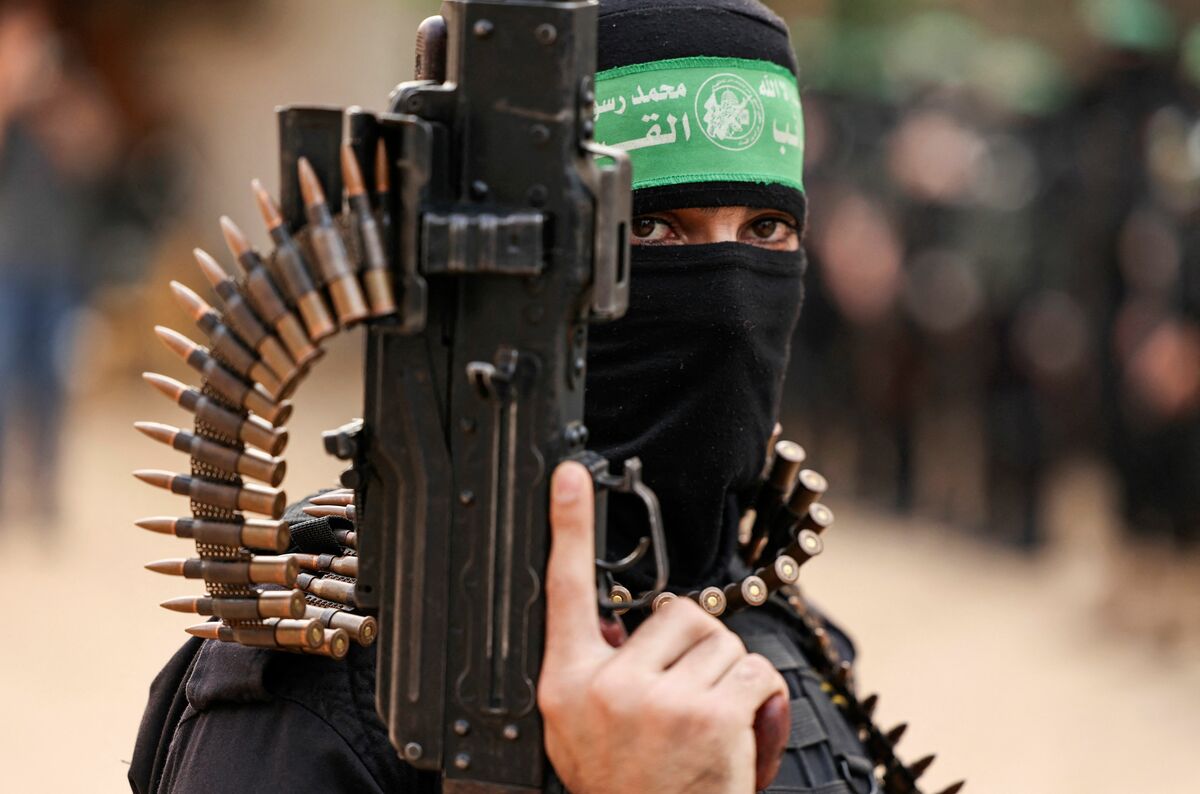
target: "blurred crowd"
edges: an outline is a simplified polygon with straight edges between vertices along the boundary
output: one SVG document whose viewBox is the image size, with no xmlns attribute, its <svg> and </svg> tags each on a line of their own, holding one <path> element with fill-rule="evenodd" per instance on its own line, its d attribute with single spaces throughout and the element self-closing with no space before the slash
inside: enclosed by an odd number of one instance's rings
<svg viewBox="0 0 1200 794">
<path fill-rule="evenodd" d="M 995 34 L 966 16 L 944 9 L 890 17 L 885 29 L 861 14 L 792 19 L 809 84 L 805 96 L 810 217 L 808 304 L 794 348 L 795 362 L 788 400 L 793 424 L 824 451 L 837 450 L 855 494 L 889 507 L 947 521 L 1016 547 L 1036 548 L 1046 537 L 1042 518 L 1048 474 L 1058 463 L 1082 456 L 1104 460 L 1114 474 L 1124 523 L 1130 531 L 1176 544 L 1200 543 L 1200 226 L 1200 29 L 1151 0 L 1090 0 L 1078 6 L 1077 35 L 1089 37 L 1085 57 L 1070 70 L 1033 39 Z"/>
</svg>

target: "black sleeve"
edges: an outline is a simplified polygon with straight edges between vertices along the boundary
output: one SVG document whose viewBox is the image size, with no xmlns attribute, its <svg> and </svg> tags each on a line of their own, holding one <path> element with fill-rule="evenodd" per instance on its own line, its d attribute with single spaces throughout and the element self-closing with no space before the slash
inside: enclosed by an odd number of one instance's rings
<svg viewBox="0 0 1200 794">
<path fill-rule="evenodd" d="M 150 794 L 157 789 L 172 734 L 188 705 L 183 685 L 190 676 L 202 641 L 192 637 L 173 656 L 152 682 L 148 702 L 139 727 L 127 779 L 134 794 Z"/>
<path fill-rule="evenodd" d="M 351 745 L 330 724 L 299 703 L 279 698 L 265 703 L 222 704 L 201 712 L 188 707 L 172 738 L 158 792 L 165 794 L 207 794 L 211 792 L 274 792 L 294 790 L 367 793 L 384 791 Z"/>
</svg>

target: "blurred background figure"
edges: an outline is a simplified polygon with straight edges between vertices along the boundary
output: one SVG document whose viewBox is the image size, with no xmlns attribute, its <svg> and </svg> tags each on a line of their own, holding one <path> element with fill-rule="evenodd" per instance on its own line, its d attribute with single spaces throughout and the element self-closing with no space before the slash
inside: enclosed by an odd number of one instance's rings
<svg viewBox="0 0 1200 794">
<path fill-rule="evenodd" d="M 173 208 L 156 183 L 168 182 L 171 166 L 146 146 L 159 123 L 148 115 L 144 98 L 132 90 L 119 97 L 120 51 L 90 49 L 112 44 L 96 26 L 97 12 L 81 4 L 56 4 L 21 0 L 0 5 L 0 456 L 0 485 L 5 495 L 4 507 L 19 489 L 26 497 L 16 507 L 48 520 L 43 526 L 52 531 L 60 499 L 57 475 L 64 402 L 72 378 L 79 374 L 75 340 L 88 324 L 87 304 L 97 286 L 115 286 L 142 275 L 150 240 Z"/>
<path fill-rule="evenodd" d="M 1184 757 L 1200 742 L 1200 8 L 1194 0 L 1084 0 L 1059 3 L 974 0 L 770 0 L 791 27 L 802 69 L 810 220 L 807 301 L 794 344 L 782 425 L 831 483 L 827 501 L 839 518 L 824 555 L 805 569 L 805 588 L 857 636 L 862 686 L 882 689 L 881 720 L 912 722 L 904 745 L 940 754 L 929 785 L 967 775 L 972 794 L 1147 791 L 1190 794 L 1195 784 L 1152 759 Z M 0 720 L 0 765 L 12 790 L 119 791 L 149 680 L 179 643 L 184 622 L 156 604 L 196 590 L 140 570 L 143 561 L 186 554 L 181 542 L 130 527 L 138 517 L 185 512 L 185 500 L 139 486 L 127 473 L 134 468 L 187 469 L 182 455 L 136 435 L 133 420 L 191 423 L 139 379 L 148 368 L 194 383 L 194 376 L 149 333 L 158 321 L 189 331 L 165 285 L 177 277 L 216 303 L 190 257 L 198 244 L 233 271 L 215 219 L 227 212 L 261 249 L 268 246 L 247 182 L 278 185 L 275 105 L 300 103 L 383 108 L 392 85 L 411 76 L 413 31 L 437 0 L 96 0 L 0 0 L 0 543 L 8 592 L 33 594 L 52 618 L 22 622 L 27 651 L 0 655 L 0 699 L 17 719 Z M 361 412 L 360 338 L 340 337 L 313 380 L 295 397 L 286 489 L 293 496 L 329 485 L 341 467 L 323 453 L 318 435 Z M 81 733 L 78 765 L 59 764 L 64 713 Z"/>
</svg>

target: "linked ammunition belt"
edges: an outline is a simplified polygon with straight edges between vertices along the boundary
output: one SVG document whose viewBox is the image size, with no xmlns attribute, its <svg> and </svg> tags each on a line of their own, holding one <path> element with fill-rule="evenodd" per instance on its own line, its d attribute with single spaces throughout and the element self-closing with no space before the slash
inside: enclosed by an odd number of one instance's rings
<svg viewBox="0 0 1200 794">
<path fill-rule="evenodd" d="M 878 702 L 878 695 L 857 699 L 851 663 L 843 658 L 829 636 L 822 619 L 807 604 L 798 585 L 801 566 L 823 551 L 822 534 L 833 524 L 833 512 L 818 501 L 827 490 L 827 480 L 814 470 L 802 468 L 807 455 L 799 444 L 778 438 L 782 429 L 777 425 L 754 505 L 744 514 L 738 531 L 742 559 L 753 572 L 723 587 L 709 587 L 686 595 L 711 614 L 718 617 L 764 605 L 771 599 L 784 600 L 798 619 L 798 629 L 806 657 L 823 680 L 822 687 L 854 731 L 870 757 L 877 781 L 886 794 L 923 794 L 917 783 L 936 758 L 932 754 L 906 765 L 895 751 L 908 726 L 905 722 L 885 731 L 875 724 L 873 715 Z M 619 584 L 609 594 L 613 602 L 631 602 L 633 595 Z M 655 611 L 678 595 L 667 592 L 652 594 L 651 607 Z M 960 780 L 938 794 L 957 794 L 966 784 Z"/>
<path fill-rule="evenodd" d="M 175 298 L 209 340 L 207 348 L 171 329 L 156 327 L 159 338 L 201 376 L 199 389 L 157 373 L 145 373 L 146 381 L 195 418 L 192 431 L 150 421 L 136 423 L 140 432 L 191 456 L 191 474 L 152 470 L 134 472 L 140 480 L 190 498 L 192 517 L 152 517 L 137 522 L 139 527 L 195 541 L 196 557 L 150 562 L 149 570 L 204 581 L 206 595 L 168 600 L 165 608 L 220 619 L 186 629 L 203 638 L 343 658 L 353 641 L 369 647 L 379 633 L 374 617 L 355 613 L 355 583 L 358 571 L 357 536 L 351 529 L 336 532 L 339 554 L 284 554 L 292 543 L 288 523 L 281 520 L 287 499 L 280 487 L 285 474 L 286 422 L 293 410 L 287 399 L 322 353 L 319 345 L 339 329 L 396 313 L 391 272 L 383 244 L 390 219 L 387 157 L 378 153 L 370 192 L 358 154 L 348 143 L 342 152 L 340 182 L 346 186 L 346 212 L 332 215 L 319 176 L 307 160 L 299 159 L 299 178 L 308 224 L 292 234 L 277 204 L 256 180 L 252 188 L 275 247 L 264 258 L 229 218 L 220 219 L 225 239 L 242 272 L 235 279 L 209 253 L 196 249 L 196 263 L 220 300 L 218 309 L 182 283 L 170 284 Z M 342 490 L 321 495 L 306 509 L 309 513 L 354 519 L 353 492 Z"/>
</svg>

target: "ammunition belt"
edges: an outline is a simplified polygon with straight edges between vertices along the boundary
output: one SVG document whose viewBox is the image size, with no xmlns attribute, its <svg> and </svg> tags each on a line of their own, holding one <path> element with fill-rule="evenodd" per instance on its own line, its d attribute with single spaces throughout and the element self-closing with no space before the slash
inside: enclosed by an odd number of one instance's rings
<svg viewBox="0 0 1200 794">
<path fill-rule="evenodd" d="M 875 782 L 885 794 L 923 794 L 917 783 L 935 759 L 930 754 L 908 765 L 897 756 L 896 747 L 908 727 L 905 722 L 885 731 L 872 721 L 878 698 L 875 694 L 861 701 L 856 697 L 852 666 L 831 640 L 822 618 L 809 607 L 798 586 L 801 567 L 824 550 L 823 533 L 833 525 L 833 511 L 818 501 L 828 488 L 826 478 L 811 469 L 802 469 L 807 454 L 799 444 L 779 438 L 782 430 L 777 424 L 756 497 L 739 524 L 739 542 L 742 560 L 753 572 L 723 587 L 713 586 L 685 594 L 712 615 L 724 618 L 769 604 L 786 606 L 807 661 L 802 664 L 773 634 L 743 637 L 750 650 L 764 654 L 781 672 L 804 666 L 824 695 L 839 710 L 846 724 L 853 729 L 857 742 L 843 736 L 837 744 L 844 749 L 860 744 L 870 756 L 870 769 L 856 768 L 851 751 L 838 753 L 845 763 L 844 778 L 864 777 Z M 803 746 L 829 737 L 812 732 L 827 723 L 808 722 L 809 732 L 794 723 L 792 741 Z M 778 791 L 814 794 L 852 794 L 845 781 L 812 788 L 782 788 Z M 808 702 L 821 702 L 810 693 L 809 701 L 793 704 L 793 720 L 806 720 Z M 633 594 L 618 584 L 609 595 L 614 602 L 631 602 Z M 668 592 L 652 594 L 651 609 L 656 610 L 677 595 Z M 957 794 L 966 784 L 961 780 L 942 790 L 938 794 Z"/>
<path fill-rule="evenodd" d="M 140 480 L 190 498 L 192 516 L 147 518 L 136 522 L 143 528 L 195 541 L 193 558 L 163 560 L 146 565 L 155 572 L 204 580 L 205 596 L 170 599 L 164 608 L 220 619 L 187 628 L 188 633 L 210 639 L 342 658 L 352 642 L 371 646 L 378 634 L 375 618 L 355 613 L 355 588 L 358 565 L 352 491 L 322 493 L 307 509 L 310 514 L 338 518 L 337 527 L 325 526 L 325 545 L 314 553 L 285 554 L 293 545 L 288 523 L 281 520 L 287 499 L 280 488 L 287 468 L 281 454 L 288 440 L 285 424 L 293 410 L 287 399 L 322 353 L 320 345 L 340 328 L 395 315 L 397 308 L 384 241 L 389 220 L 390 176 L 382 146 L 367 153 L 344 146 L 339 177 L 323 183 L 346 185 L 346 212 L 332 215 L 320 178 L 307 160 L 300 158 L 298 176 L 308 223 L 292 234 L 273 198 L 255 181 L 254 194 L 275 246 L 269 257 L 258 253 L 231 219 L 220 220 L 225 239 L 242 272 L 235 279 L 213 257 L 197 248 L 196 261 L 219 300 L 219 309 L 184 284 L 171 282 L 173 296 L 209 340 L 206 348 L 173 329 L 156 327 L 159 338 L 201 376 L 199 389 L 158 373 L 145 373 L 147 382 L 194 416 L 192 431 L 150 421 L 136 423 L 142 433 L 191 456 L 190 475 L 149 469 L 134 472 Z"/>
</svg>

